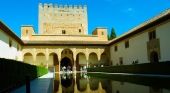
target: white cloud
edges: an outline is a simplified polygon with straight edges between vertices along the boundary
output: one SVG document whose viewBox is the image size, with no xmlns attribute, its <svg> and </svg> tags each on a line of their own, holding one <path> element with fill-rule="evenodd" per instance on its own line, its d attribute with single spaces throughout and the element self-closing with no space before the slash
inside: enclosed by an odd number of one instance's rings
<svg viewBox="0 0 170 93">
<path fill-rule="evenodd" d="M 135 14 L 135 9 L 130 7 L 125 9 L 123 11 L 121 11 L 127 15 L 132 16 Z"/>
<path fill-rule="evenodd" d="M 129 12 L 133 11 L 133 8 L 129 8 L 128 7 L 127 12 Z"/>
</svg>

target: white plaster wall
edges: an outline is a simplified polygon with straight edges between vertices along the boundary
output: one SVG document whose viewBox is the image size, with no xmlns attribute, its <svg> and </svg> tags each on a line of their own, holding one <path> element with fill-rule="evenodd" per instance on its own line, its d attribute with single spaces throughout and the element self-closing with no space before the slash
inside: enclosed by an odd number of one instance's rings
<svg viewBox="0 0 170 93">
<path fill-rule="evenodd" d="M 118 43 L 111 46 L 110 51 L 110 58 L 112 62 L 113 65 L 117 65 L 115 64 L 119 63 L 119 57 L 123 57 L 123 64 L 132 64 L 133 61 L 138 60 L 139 63 L 144 63 L 148 62 L 147 49 L 148 33 L 146 32 L 135 36 L 131 38 L 129 38 L 129 48 L 125 48 L 125 42 L 124 40 Z M 115 53 L 114 49 L 114 45 L 117 45 L 118 49 Z"/>
<path fill-rule="evenodd" d="M 160 51 L 161 57 L 160 61 L 170 61 L 170 40 L 169 42 L 170 38 L 170 22 L 167 23 L 162 25 L 161 24 L 158 28 L 157 26 L 156 33 L 157 38 L 161 39 L 160 40 Z"/>
<path fill-rule="evenodd" d="M 13 38 L 12 41 L 12 45 L 13 46 L 9 47 L 9 36 L 0 30 L 0 58 L 13 59 L 22 61 L 21 60 L 23 59 L 19 56 L 21 56 L 21 51 L 19 51 L 21 50 L 17 51 L 17 44 L 18 44 Z"/>
</svg>

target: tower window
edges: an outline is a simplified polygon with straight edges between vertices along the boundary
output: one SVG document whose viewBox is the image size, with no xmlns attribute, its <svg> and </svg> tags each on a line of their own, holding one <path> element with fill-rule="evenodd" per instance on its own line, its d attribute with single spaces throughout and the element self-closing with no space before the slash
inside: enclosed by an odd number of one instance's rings
<svg viewBox="0 0 170 93">
<path fill-rule="evenodd" d="M 155 31 L 149 32 L 149 40 L 150 40 L 156 39 L 156 31 L 154 30 Z"/>
<path fill-rule="evenodd" d="M 62 34 L 66 34 L 66 31 L 64 30 L 62 30 Z"/>
<path fill-rule="evenodd" d="M 81 29 L 79 29 L 79 33 L 81 33 Z"/>
<path fill-rule="evenodd" d="M 129 41 L 125 41 L 125 48 L 129 48 Z"/>
<path fill-rule="evenodd" d="M 28 35 L 28 30 L 26 30 L 26 35 Z"/>
<path fill-rule="evenodd" d="M 102 32 L 102 35 L 104 35 L 104 32 Z"/>
</svg>

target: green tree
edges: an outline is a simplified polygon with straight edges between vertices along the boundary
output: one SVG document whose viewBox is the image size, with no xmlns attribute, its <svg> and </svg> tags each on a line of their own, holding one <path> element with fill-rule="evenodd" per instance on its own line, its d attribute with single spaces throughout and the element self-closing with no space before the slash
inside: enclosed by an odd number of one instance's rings
<svg viewBox="0 0 170 93">
<path fill-rule="evenodd" d="M 113 27 L 111 30 L 111 33 L 109 37 L 107 38 L 110 40 L 114 39 L 115 37 L 116 39 L 116 35 L 115 30 Z"/>
<path fill-rule="evenodd" d="M 107 38 L 108 36 L 108 40 L 110 40 L 110 35 L 108 33 Z"/>
</svg>

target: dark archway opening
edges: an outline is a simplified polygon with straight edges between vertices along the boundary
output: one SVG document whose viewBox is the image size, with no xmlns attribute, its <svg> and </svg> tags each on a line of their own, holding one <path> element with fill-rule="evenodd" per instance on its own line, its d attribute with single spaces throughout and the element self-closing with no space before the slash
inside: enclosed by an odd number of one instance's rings
<svg viewBox="0 0 170 93">
<path fill-rule="evenodd" d="M 66 70 L 66 71 L 69 70 L 71 71 L 72 70 L 72 66 L 71 61 L 69 58 L 65 57 L 61 60 L 61 66 L 60 70 L 63 70 L 61 71 Z"/>
<path fill-rule="evenodd" d="M 151 63 L 158 63 L 159 61 L 158 53 L 154 51 L 152 53 L 151 51 L 150 58 Z"/>
<path fill-rule="evenodd" d="M 65 78 L 61 78 L 61 83 L 63 87 L 67 88 L 71 86 L 73 82 L 73 78 L 71 77 L 72 78 L 68 77 L 65 73 L 64 75 L 66 76 L 62 76 Z"/>
</svg>

